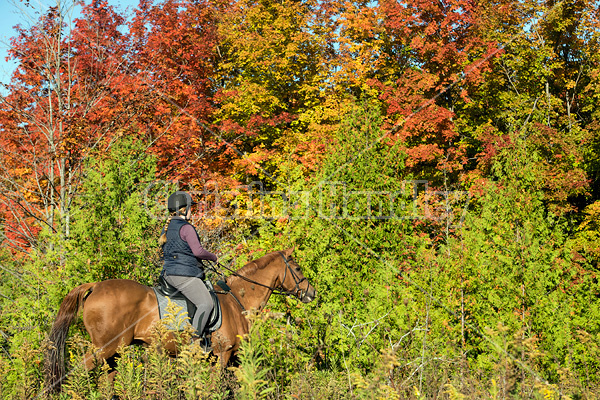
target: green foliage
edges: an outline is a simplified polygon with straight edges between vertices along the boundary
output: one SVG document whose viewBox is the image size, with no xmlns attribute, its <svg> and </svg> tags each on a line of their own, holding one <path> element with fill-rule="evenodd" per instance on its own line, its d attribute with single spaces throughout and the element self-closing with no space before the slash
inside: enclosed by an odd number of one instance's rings
<svg viewBox="0 0 600 400">
<path fill-rule="evenodd" d="M 85 166 L 86 177 L 81 187 L 81 194 L 72 206 L 78 212 L 73 212 L 73 221 L 71 231 L 69 235 L 67 269 L 87 281 L 94 281 L 112 278 L 130 278 L 146 284 L 151 284 L 156 275 L 156 243 L 160 222 L 157 218 L 160 198 L 155 197 L 156 193 L 149 191 L 155 178 L 155 159 L 146 153 L 147 147 L 144 142 L 128 138 L 122 138 L 113 145 L 109 154 L 92 154 Z"/>
<path fill-rule="evenodd" d="M 122 399 L 132 400 L 141 398 L 144 390 L 144 366 L 142 362 L 141 355 L 139 348 L 128 346 L 119 348 L 119 357 L 117 363 L 115 379 L 114 385 L 115 389 L 115 394 Z"/>
<path fill-rule="evenodd" d="M 461 308 L 461 313 L 454 314 L 463 321 L 461 350 L 470 366 L 489 377 L 498 376 L 497 366 L 506 365 L 503 374 L 503 391 L 520 393 L 531 388 L 535 379 L 541 379 L 537 371 L 542 371 L 541 376 L 549 382 L 563 382 L 571 390 L 579 390 L 578 379 L 583 379 L 591 369 L 597 371 L 597 363 L 584 361 L 586 373 L 581 368 L 579 378 L 571 377 L 566 380 L 562 374 L 574 364 L 595 356 L 597 345 L 572 353 L 579 342 L 576 332 L 594 331 L 598 315 L 594 307 L 585 307 L 585 312 L 578 305 L 587 301 L 589 286 L 578 282 L 578 273 L 571 268 L 573 256 L 565 234 L 565 224 L 544 207 L 543 195 L 527 185 L 528 166 L 524 166 L 514 173 L 522 177 L 507 176 L 496 184 L 489 183 L 484 194 L 466 218 L 463 229 L 458 237 L 451 239 L 438 255 L 440 267 L 448 277 L 435 296 L 450 295 L 449 303 Z M 486 333 L 489 328 L 501 331 L 501 335 Z"/>
<path fill-rule="evenodd" d="M 318 176 L 308 184 L 300 179 L 291 190 L 304 190 L 306 202 L 297 209 L 291 206 L 289 218 L 264 225 L 249 247 L 264 249 L 298 247 L 296 255 L 319 295 L 316 303 L 295 307 L 292 300 L 272 300 L 272 309 L 286 317 L 261 323 L 265 361 L 272 367 L 271 378 L 280 387 L 297 389 L 326 371 L 335 371 L 323 390 L 335 397 L 340 385 L 351 377 L 353 398 L 381 391 L 381 397 L 408 396 L 427 398 L 443 391 L 449 398 L 496 398 L 534 393 L 536 397 L 589 393 L 598 374 L 595 358 L 598 347 L 592 340 L 598 318 L 591 293 L 597 293 L 596 284 L 584 271 L 573 271 L 573 256 L 567 221 L 555 212 L 538 178 L 544 167 L 535 148 L 518 141 L 500 154 L 492 168 L 497 182 L 487 181 L 481 195 L 472 200 L 467 213 L 460 198 L 450 213 L 444 214 L 444 204 L 427 191 L 412 199 L 414 185 L 407 192 L 401 144 L 385 142 L 376 104 L 360 104 L 346 118 Z M 383 348 L 393 352 L 397 364 L 382 372 L 379 353 Z M 388 202 L 370 200 L 396 193 L 395 218 L 384 218 Z M 595 227 L 588 217 L 585 234 L 580 234 L 580 244 L 593 234 Z M 401 387 L 387 384 L 403 382 Z"/>
<path fill-rule="evenodd" d="M 426 4 L 422 1 L 388 2 L 278 2 L 246 0 L 229 4 L 171 0 L 142 10 L 131 26 L 131 66 L 153 74 L 119 75 L 118 85 L 79 70 L 90 66 L 73 52 L 77 85 L 64 91 L 82 100 L 46 125 L 47 131 L 69 125 L 58 152 L 41 150 L 33 124 L 23 124 L 21 103 L 31 104 L 43 123 L 45 102 L 27 102 L 23 88 L 12 87 L 14 105 L 2 109 L 5 186 L 33 216 L 8 209 L 15 204 L 7 200 L 0 205 L 3 240 L 19 240 L 25 226 L 33 246 L 22 255 L 0 250 L 0 397 L 10 399 L 43 398 L 41 365 L 46 333 L 66 292 L 80 282 L 126 277 L 150 285 L 158 274 L 156 239 L 162 224 L 164 193 L 152 186 L 153 179 L 184 176 L 189 186 L 268 178 L 264 187 L 283 191 L 261 199 L 254 187 L 245 195 L 233 190 L 222 197 L 223 206 L 199 222 L 202 236 L 225 258 L 242 263 L 268 251 L 292 247 L 305 275 L 317 289 L 317 300 L 307 305 L 285 296 L 272 298 L 263 313 L 255 315 L 234 376 L 221 373 L 219 365 L 190 342 L 190 332 L 170 332 L 164 323 L 156 327 L 156 341 L 146 349 L 122 347 L 113 386 L 106 363 L 90 373 L 81 363 L 90 347 L 78 321 L 72 329 L 68 350 L 70 373 L 60 398 L 176 399 L 237 398 L 291 399 L 443 398 L 454 399 L 560 398 L 595 399 L 600 391 L 599 222 L 600 24 L 595 2 L 467 2 Z M 93 81 L 106 105 L 98 114 L 86 111 L 87 92 L 74 90 Z M 19 60 L 37 59 L 40 42 L 23 34 L 17 43 Z M 28 67 L 20 79 L 41 95 L 51 93 L 37 84 L 36 70 Z M 115 131 L 99 152 L 90 131 L 102 133 Z M 58 159 L 70 165 L 56 176 L 49 173 Z M 81 106 L 96 130 L 70 111 Z M 163 347 L 170 340 L 179 344 L 175 359 Z M 186 323 L 181 315 L 164 321 L 176 326 Z M 109 14 L 94 6 L 96 23 Z M 53 11 L 46 15 L 48 27 L 55 23 Z M 34 221 L 45 220 L 51 228 L 39 228 Z M 122 117 L 135 120 L 125 128 Z M 236 218 L 225 220 L 236 206 Z M 116 52 L 110 62 L 122 63 Z M 146 151 L 150 145 L 160 161 Z"/>
<path fill-rule="evenodd" d="M 42 383 L 42 370 L 45 332 L 49 327 L 52 316 L 53 298 L 56 294 L 48 284 L 54 277 L 49 268 L 41 268 L 42 262 L 35 262 L 27 263 L 5 259 L 2 263 L 2 268 L 0 288 L 0 329 L 2 336 L 1 342 L 2 349 L 0 364 L 4 370 L 1 390 L 4 399 L 23 399 L 32 398 L 41 391 Z"/>
<path fill-rule="evenodd" d="M 100 398 L 96 388 L 96 380 L 94 374 L 86 369 L 82 361 L 85 354 L 94 352 L 93 346 L 80 335 L 76 335 L 68 340 L 68 355 L 69 353 L 68 368 L 69 372 L 62 389 L 64 394 L 75 400 L 81 400 L 95 398 Z"/>
<path fill-rule="evenodd" d="M 151 260 L 156 252 L 157 221 L 153 219 L 156 204 L 153 192 L 144 193 L 144 189 L 154 178 L 154 160 L 145 154 L 145 148 L 142 143 L 127 139 L 115 143 L 110 154 L 92 154 L 85 167 L 86 178 L 82 183 L 82 194 L 70 207 L 75 219 L 70 225 L 69 239 L 65 242 L 59 233 L 43 232 L 39 239 L 47 244 L 32 252 L 29 259 L 13 260 L 7 257 L 3 266 L 1 291 L 9 295 L 2 297 L 0 321 L 4 339 L 8 341 L 2 345 L 5 352 L 10 355 L 10 368 L 3 391 L 16 398 L 29 397 L 41 390 L 41 367 L 43 340 L 50 327 L 57 309 L 65 294 L 77 284 L 105 277 L 129 277 L 145 283 L 151 283 L 156 274 L 156 269 Z"/>
<path fill-rule="evenodd" d="M 411 194 L 403 179 L 403 161 L 405 157 L 399 144 L 392 145 L 387 142 L 381 129 L 381 117 L 376 103 L 358 104 L 346 117 L 329 154 L 319 175 L 309 182 L 310 207 L 302 217 L 291 223 L 288 231 L 297 246 L 306 251 L 299 256 L 308 270 L 305 274 L 315 283 L 319 295 L 318 304 L 308 306 L 316 315 L 309 317 L 314 330 L 301 335 L 311 349 L 327 349 L 318 353 L 315 358 L 320 364 L 338 368 L 345 368 L 344 364 L 352 360 L 350 368 L 368 368 L 377 352 L 372 350 L 389 347 L 389 338 L 408 328 L 401 316 L 407 312 L 406 304 L 401 302 L 403 287 L 397 284 L 397 277 L 403 269 L 411 268 L 411 258 L 418 243 L 411 236 L 410 207 L 405 207 Z"/>
<path fill-rule="evenodd" d="M 389 379 L 394 369 L 399 364 L 393 354 L 385 354 L 376 361 L 377 368 L 372 373 L 367 376 L 362 376 L 356 373 L 350 375 L 353 385 L 352 391 L 354 399 L 377 399 L 398 400 L 401 398 L 399 393 L 389 384 L 393 381 Z"/>
<path fill-rule="evenodd" d="M 41 390 L 41 375 L 40 364 L 42 357 L 42 350 L 39 342 L 26 337 L 31 335 L 23 335 L 21 334 L 14 337 L 10 351 L 11 356 L 10 360 L 3 362 L 6 374 L 3 379 L 6 384 L 2 390 L 3 395 L 8 399 L 28 399 L 33 397 Z"/>
<path fill-rule="evenodd" d="M 305 399 L 327 399 L 336 400 L 347 399 L 349 396 L 349 386 L 348 377 L 344 374 L 328 370 L 318 370 L 310 369 L 303 373 L 294 375 L 289 387 L 289 392 L 292 393 L 292 398 Z"/>
<path fill-rule="evenodd" d="M 269 368 L 265 363 L 265 357 L 263 356 L 262 343 L 263 343 L 257 335 L 258 331 L 258 327 L 256 323 L 261 316 L 260 314 L 250 315 L 248 316 L 251 322 L 250 330 L 243 344 L 240 348 L 238 355 L 240 360 L 240 365 L 234 371 L 237 378 L 240 384 L 240 388 L 238 393 L 238 397 L 243 400 L 252 400 L 265 399 L 268 393 L 272 392 L 274 388 L 269 386 L 269 382 L 265 379 L 269 372 Z"/>
</svg>

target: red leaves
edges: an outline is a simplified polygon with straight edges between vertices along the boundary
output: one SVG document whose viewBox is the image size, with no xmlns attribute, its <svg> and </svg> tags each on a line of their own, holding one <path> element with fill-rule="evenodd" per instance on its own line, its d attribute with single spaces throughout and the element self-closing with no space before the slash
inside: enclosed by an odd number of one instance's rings
<svg viewBox="0 0 600 400">
<path fill-rule="evenodd" d="M 482 79 L 482 73 L 490 69 L 493 56 L 499 53 L 494 43 L 484 39 L 479 29 L 476 4 L 470 1 L 434 2 L 415 0 L 407 2 L 383 1 L 380 7 L 389 42 L 390 56 L 400 63 L 396 69 L 397 80 L 390 82 L 380 81 L 374 85 L 382 90 L 380 98 L 385 101 L 394 139 L 404 142 L 408 156 L 407 166 L 416 172 L 426 172 L 430 180 L 434 175 L 462 170 L 466 163 L 466 147 L 458 141 L 460 134 L 455 110 L 471 102 L 470 96 L 479 89 L 477 85 Z"/>
<path fill-rule="evenodd" d="M 385 19 L 385 25 L 391 40 L 391 45 L 399 51 L 404 48 L 411 52 L 421 70 L 434 74 L 438 79 L 432 89 L 439 91 L 463 78 L 476 81 L 479 73 L 489 67 L 489 59 L 497 47 L 482 38 L 478 30 L 477 6 L 471 1 L 458 0 L 447 2 L 435 2 L 417 0 L 406 2 L 384 1 L 381 6 Z"/>
<path fill-rule="evenodd" d="M 139 104 L 147 108 L 141 118 L 139 128 L 142 133 L 153 138 L 154 144 L 151 149 L 159 157 L 159 168 L 166 177 L 190 181 L 212 177 L 215 170 L 227 171 L 227 167 L 219 153 L 225 147 L 211 122 L 214 106 L 212 97 L 213 89 L 211 79 L 214 75 L 214 62 L 217 42 L 215 22 L 216 8 L 209 1 L 177 1 L 169 0 L 156 5 L 148 1 L 142 2 L 130 27 L 134 40 L 133 67 L 144 85 L 137 86 L 143 90 L 135 95 Z"/>
<path fill-rule="evenodd" d="M 513 145 L 512 141 L 509 135 L 499 133 L 496 129 L 489 125 L 485 125 L 482 129 L 482 132 L 478 138 L 481 142 L 483 151 L 477 154 L 480 168 L 488 169 L 491 165 L 491 163 L 500 151 L 505 148 L 509 147 Z"/>
<path fill-rule="evenodd" d="M 549 197 L 565 204 L 567 196 L 585 192 L 586 176 L 578 166 L 582 159 L 574 143 L 587 137 L 571 137 L 557 127 L 576 125 L 575 116 L 593 111 L 598 67 L 590 61 L 590 75 L 556 88 L 543 113 L 532 113 L 531 121 L 521 117 L 530 100 L 540 96 L 539 71 L 545 71 L 547 61 L 537 61 L 535 52 L 519 54 L 518 45 L 506 50 L 516 52 L 505 58 L 498 45 L 520 28 L 524 5 L 502 2 L 495 7 L 469 0 L 434 2 L 425 0 L 365 2 L 333 1 L 314 3 L 242 0 L 227 4 L 210 0 L 142 1 L 132 21 L 128 23 L 104 0 L 85 6 L 69 37 L 53 9 L 41 19 L 39 27 L 21 31 L 11 50 L 20 63 L 7 99 L 11 107 L 1 110 L 0 122 L 7 133 L 0 139 L 8 150 L 3 157 L 15 181 L 27 180 L 12 152 L 27 160 L 32 176 L 24 187 L 33 188 L 36 181 L 45 182 L 47 194 L 38 193 L 33 197 L 55 196 L 66 183 L 46 178 L 54 173 L 72 177 L 88 151 L 118 135 L 133 135 L 151 143 L 149 150 L 157 156 L 161 177 L 199 183 L 211 179 L 227 181 L 232 176 L 255 179 L 264 167 L 272 173 L 297 169 L 307 176 L 315 170 L 341 120 L 356 99 L 379 99 L 386 116 L 385 125 L 389 130 L 382 143 L 398 146 L 407 157 L 401 161 L 411 176 L 425 178 L 438 187 L 442 182 L 461 182 L 460 174 L 474 172 L 472 180 L 492 174 L 493 164 L 516 148 L 519 126 L 528 125 L 528 143 L 539 159 L 540 176 L 553 182 L 543 187 Z M 561 82 L 580 66 L 557 63 L 548 66 L 548 71 L 561 71 Z M 557 117 L 562 98 L 569 98 L 569 118 Z M 548 30 L 557 42 L 565 44 L 554 28 Z M 577 18 L 568 19 L 569 36 Z M 554 129 L 530 123 L 543 120 Z M 499 96 L 511 90 L 519 93 L 513 96 Z M 590 99 L 574 94 L 583 89 Z M 552 58 L 552 50 L 539 56 Z M 572 42 L 581 50 L 582 40 Z M 587 126 L 593 129 L 593 118 Z"/>
</svg>

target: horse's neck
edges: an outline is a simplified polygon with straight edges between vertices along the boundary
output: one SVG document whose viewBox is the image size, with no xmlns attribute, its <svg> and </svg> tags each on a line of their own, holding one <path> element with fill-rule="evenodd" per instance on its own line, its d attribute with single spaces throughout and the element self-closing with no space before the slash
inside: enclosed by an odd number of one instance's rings
<svg viewBox="0 0 600 400">
<path fill-rule="evenodd" d="M 259 310 L 263 308 L 271 295 L 277 279 L 277 275 L 269 272 L 268 266 L 243 277 L 238 276 L 233 279 L 230 285 L 232 293 L 235 295 L 246 310 L 255 309 Z"/>
</svg>

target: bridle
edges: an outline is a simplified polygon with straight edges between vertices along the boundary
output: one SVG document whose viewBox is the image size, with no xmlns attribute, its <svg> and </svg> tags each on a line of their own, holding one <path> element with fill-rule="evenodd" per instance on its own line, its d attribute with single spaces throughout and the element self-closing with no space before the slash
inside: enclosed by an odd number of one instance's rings
<svg viewBox="0 0 600 400">
<path fill-rule="evenodd" d="M 300 287 L 300 284 L 305 281 L 309 282 L 306 277 L 301 278 L 297 275 L 289 264 L 289 259 L 285 257 L 284 253 L 280 251 L 279 253 L 283 259 L 286 265 L 286 270 L 285 268 L 284 276 L 281 282 L 282 286 L 286 279 L 288 270 L 289 270 L 293 279 L 295 283 L 295 288 L 284 292 L 280 291 L 276 292 L 274 288 L 272 293 L 279 294 L 288 296 L 293 295 L 302 300 L 306 295 L 306 293 L 310 285 L 309 283 L 307 286 L 307 290 L 303 291 Z M 300 294 L 298 297 L 298 293 Z"/>
<path fill-rule="evenodd" d="M 295 284 L 293 289 L 285 291 L 279 290 L 279 287 L 272 287 L 253 280 L 237 273 L 237 272 L 217 262 L 218 266 L 229 271 L 234 275 L 248 282 L 271 290 L 273 294 L 288 296 L 292 296 L 293 295 L 297 297 L 301 300 L 306 296 L 309 286 L 308 284 L 306 290 L 302 290 L 300 287 L 301 282 L 308 281 L 307 277 L 300 278 L 294 271 L 290 265 L 290 258 L 286 258 L 285 254 L 281 250 L 279 253 L 283 259 L 286 267 L 284 272 L 284 276 L 281 282 L 281 286 L 285 281 L 289 270 Z"/>
</svg>

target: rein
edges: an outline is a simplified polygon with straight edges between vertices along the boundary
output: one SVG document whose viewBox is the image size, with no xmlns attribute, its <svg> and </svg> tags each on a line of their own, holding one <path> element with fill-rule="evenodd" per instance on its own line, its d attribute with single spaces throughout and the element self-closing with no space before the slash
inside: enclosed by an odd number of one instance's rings
<svg viewBox="0 0 600 400">
<path fill-rule="evenodd" d="M 213 292 L 220 294 L 226 294 L 224 295 L 230 294 L 241 308 L 242 312 L 245 312 L 246 310 L 245 308 L 235 294 L 232 293 L 230 288 L 227 289 L 229 290 L 215 291 Z M 217 284 L 218 286 L 218 283 Z"/>
<path fill-rule="evenodd" d="M 217 263 L 218 266 L 227 270 L 232 273 L 233 276 L 239 277 L 248 282 L 271 290 L 273 294 L 288 296 L 295 295 L 300 293 L 300 298 L 304 297 L 305 293 L 304 294 L 299 285 L 304 281 L 308 279 L 305 277 L 301 279 L 294 272 L 289 264 L 289 259 L 286 258 L 283 252 L 279 252 L 279 253 L 283 259 L 286 266 L 283 279 L 282 279 L 281 283 L 285 282 L 287 275 L 288 270 L 289 270 L 295 283 L 295 288 L 288 291 L 284 291 L 278 290 L 278 287 L 272 287 L 253 280 L 244 276 L 239 274 L 235 271 L 230 268 L 219 263 Z M 236 297 L 236 299 L 239 304 L 239 301 Z"/>
</svg>

